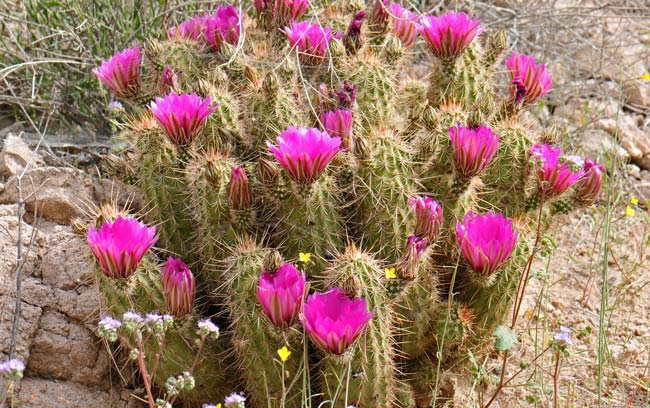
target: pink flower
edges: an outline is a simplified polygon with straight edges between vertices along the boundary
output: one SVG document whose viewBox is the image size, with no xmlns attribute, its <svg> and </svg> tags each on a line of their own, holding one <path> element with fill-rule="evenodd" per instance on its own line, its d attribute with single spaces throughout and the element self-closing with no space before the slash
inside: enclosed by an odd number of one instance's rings
<svg viewBox="0 0 650 408">
<path fill-rule="evenodd" d="M 245 171 L 241 166 L 237 166 L 231 169 L 231 177 L 229 181 L 227 194 L 230 207 L 236 210 L 243 210 L 251 208 L 253 204 L 253 201 L 251 187 Z"/>
<path fill-rule="evenodd" d="M 333 92 L 337 100 L 337 104 L 338 109 L 342 109 L 351 110 L 356 100 L 357 92 L 357 84 L 351 84 L 349 81 L 345 80 L 341 88 Z"/>
<path fill-rule="evenodd" d="M 204 99 L 195 94 L 183 94 L 179 95 L 174 92 L 172 92 L 164 98 L 158 97 L 151 104 L 149 108 L 157 121 L 172 142 L 178 145 L 185 145 L 191 142 L 199 132 L 202 124 L 209 115 L 216 110 L 216 106 L 210 107 L 211 100 L 209 96 Z"/>
<path fill-rule="evenodd" d="M 342 109 L 338 109 L 333 111 L 324 112 L 320 114 L 320 120 L 324 129 L 330 136 L 339 137 L 342 142 L 343 149 L 349 149 L 352 144 L 352 126 L 353 120 L 352 113 L 348 110 Z"/>
<path fill-rule="evenodd" d="M 131 218 L 123 218 L 119 216 L 114 222 L 106 222 L 97 230 L 91 226 L 88 232 L 87 240 L 94 257 L 100 265 L 104 274 L 109 277 L 117 279 L 127 278 L 133 274 L 145 253 L 158 239 L 155 235 L 156 227 L 148 227 L 143 223 Z"/>
<path fill-rule="evenodd" d="M 465 177 L 470 178 L 482 172 L 489 164 L 493 158 L 498 148 L 499 144 L 500 136 L 494 134 L 490 128 L 486 126 L 480 126 L 475 129 L 460 126 L 457 123 L 456 126 L 449 128 L 448 132 L 454 151 L 454 161 L 457 169 Z"/>
<path fill-rule="evenodd" d="M 174 27 L 168 30 L 168 35 L 170 39 L 176 36 L 183 38 L 191 39 L 197 41 L 201 39 L 205 27 L 204 23 L 204 19 L 206 15 L 197 15 L 186 21 L 182 23 L 177 27 Z"/>
<path fill-rule="evenodd" d="M 579 167 L 575 160 L 565 157 L 561 157 L 561 149 L 548 145 L 544 144 L 542 145 L 534 145 L 531 149 L 531 155 L 534 162 L 535 168 L 540 189 L 544 194 L 550 197 L 560 195 L 579 180 L 584 174 L 581 162 Z"/>
<path fill-rule="evenodd" d="M 177 27 L 169 30 L 168 35 L 171 39 L 175 36 L 191 39 L 197 41 L 204 41 L 215 51 L 219 51 L 224 41 L 234 45 L 238 43 L 241 30 L 240 23 L 240 16 L 237 9 L 231 5 L 217 7 L 216 13 L 199 15 L 195 16 L 189 20 L 182 23 Z"/>
<path fill-rule="evenodd" d="M 408 201 L 409 205 L 416 215 L 416 220 L 415 235 L 427 239 L 429 244 L 433 244 L 437 241 L 443 221 L 443 209 L 441 205 L 432 198 L 427 196 L 423 196 L 419 197 L 410 197 Z"/>
<path fill-rule="evenodd" d="M 405 47 L 408 48 L 412 46 L 416 39 L 418 31 L 421 27 L 419 23 L 419 16 L 409 10 L 404 8 L 399 3 L 391 3 L 387 9 L 393 23 L 393 32 L 400 40 Z"/>
<path fill-rule="evenodd" d="M 203 34 L 205 40 L 214 51 L 219 51 L 224 41 L 230 44 L 234 45 L 238 43 L 241 29 L 240 26 L 240 16 L 236 8 L 231 5 L 219 7 L 213 15 L 206 15 L 203 20 L 204 29 Z"/>
<path fill-rule="evenodd" d="M 371 28 L 380 29 L 385 29 L 389 16 L 388 11 L 388 7 L 391 0 L 375 0 L 374 4 L 369 16 L 369 24 Z"/>
<path fill-rule="evenodd" d="M 277 147 L 267 140 L 268 147 L 293 180 L 299 183 L 308 184 L 318 179 L 327 165 L 340 150 L 341 139 L 337 137 L 332 138 L 327 133 L 314 128 L 295 127 L 291 126 L 277 137 Z"/>
<path fill-rule="evenodd" d="M 309 0 L 274 0 L 272 13 L 276 26 L 283 26 L 292 21 L 301 19 L 306 12 L 310 4 Z"/>
<path fill-rule="evenodd" d="M 514 228 L 511 220 L 498 213 L 489 212 L 483 215 L 475 214 L 470 211 L 465 216 L 462 222 L 458 222 L 456 228 L 456 241 L 465 259 L 479 276 L 489 276 L 505 263 L 511 253 L 518 238 L 518 232 Z"/>
<path fill-rule="evenodd" d="M 119 98 L 126 98 L 134 95 L 137 91 L 139 87 L 139 82 L 141 59 L 141 54 L 139 46 L 132 47 L 117 53 L 108 60 L 102 62 L 100 66 L 93 69 L 92 72 L 96 76 Z"/>
<path fill-rule="evenodd" d="M 257 296 L 268 317 L 275 326 L 282 327 L 291 327 L 297 320 L 305 295 L 306 283 L 306 279 L 305 275 L 300 273 L 291 263 L 285 263 L 279 267 L 275 273 L 264 272 L 260 275 Z"/>
<path fill-rule="evenodd" d="M 254 0 L 254 5 L 258 15 L 261 15 L 272 7 L 273 0 Z"/>
<path fill-rule="evenodd" d="M 545 65 L 543 64 L 536 64 L 535 58 L 527 55 L 515 52 L 506 60 L 506 64 L 511 80 L 511 102 L 520 106 L 525 105 L 533 104 L 552 89 L 552 79 Z"/>
<path fill-rule="evenodd" d="M 584 174 L 576 184 L 576 196 L 579 202 L 588 205 L 594 203 L 600 194 L 602 183 L 602 174 L 604 170 L 603 166 L 587 158 L 586 157 L 583 170 Z"/>
<path fill-rule="evenodd" d="M 438 17 L 432 16 L 425 16 L 420 19 L 421 26 L 419 30 L 431 50 L 436 56 L 444 61 L 451 61 L 460 56 L 475 37 L 483 31 L 480 19 L 472 20 L 466 13 L 449 12 Z"/>
<path fill-rule="evenodd" d="M 301 62 L 311 65 L 316 65 L 322 62 L 326 54 L 330 42 L 332 38 L 332 33 L 330 27 L 322 27 L 317 24 L 311 24 L 307 21 L 301 22 L 292 21 L 289 26 L 284 28 L 284 32 L 292 46 L 298 49 Z"/>
<path fill-rule="evenodd" d="M 180 259 L 169 257 L 164 266 L 162 280 L 163 290 L 168 306 L 169 312 L 177 317 L 181 317 L 192 312 L 195 298 L 195 289 L 194 276 L 186 264 Z"/>
<path fill-rule="evenodd" d="M 355 299 L 349 299 L 340 288 L 334 288 L 324 293 L 317 292 L 309 296 L 303 307 L 303 313 L 301 317 L 301 321 L 312 341 L 324 351 L 337 355 L 341 354 L 360 336 L 368 322 L 374 316 L 374 311 L 367 311 L 367 301 L 363 298 Z"/>
</svg>

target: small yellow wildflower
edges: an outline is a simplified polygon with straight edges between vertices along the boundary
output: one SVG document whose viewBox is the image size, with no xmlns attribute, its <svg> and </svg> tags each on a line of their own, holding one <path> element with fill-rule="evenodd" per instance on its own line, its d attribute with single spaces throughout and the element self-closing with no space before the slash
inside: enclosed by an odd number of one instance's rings
<svg viewBox="0 0 650 408">
<path fill-rule="evenodd" d="M 286 345 L 281 348 L 277 350 L 277 352 L 280 358 L 283 363 L 287 361 L 287 360 L 291 354 L 291 352 Z"/>
<path fill-rule="evenodd" d="M 385 269 L 386 279 L 393 279 L 397 278 L 396 272 L 395 268 L 387 268 Z"/>
<path fill-rule="evenodd" d="M 303 252 L 299 253 L 299 261 L 305 264 L 309 263 L 311 259 L 312 254 L 310 253 L 301 253 Z"/>
<path fill-rule="evenodd" d="M 222 408 L 222 404 L 221 403 L 217 403 L 216 408 Z"/>
<path fill-rule="evenodd" d="M 640 202 L 639 201 L 635 196 L 632 196 L 630 200 L 630 202 L 632 205 L 636 205 Z"/>
<path fill-rule="evenodd" d="M 647 72 L 643 74 L 641 78 L 645 81 L 650 81 L 650 72 Z"/>
<path fill-rule="evenodd" d="M 633 217 L 635 214 L 635 210 L 629 205 L 627 205 L 626 208 L 626 216 L 629 217 Z"/>
</svg>

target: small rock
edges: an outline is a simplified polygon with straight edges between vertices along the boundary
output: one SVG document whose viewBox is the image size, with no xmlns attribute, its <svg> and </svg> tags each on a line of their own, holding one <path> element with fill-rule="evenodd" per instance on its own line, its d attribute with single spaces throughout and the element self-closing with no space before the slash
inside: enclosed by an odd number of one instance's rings
<svg viewBox="0 0 650 408">
<path fill-rule="evenodd" d="M 624 89 L 626 99 L 629 104 L 645 109 L 650 109 L 650 82 L 648 81 L 634 80 L 627 83 Z"/>
<path fill-rule="evenodd" d="M 68 224 L 73 217 L 80 216 L 85 205 L 94 197 L 94 183 L 90 176 L 76 169 L 67 168 L 43 167 L 29 171 L 23 179 L 22 184 L 26 210 L 32 213 L 37 213 L 39 217 L 62 224 Z M 14 203 L 18 201 L 18 183 L 17 176 L 12 176 L 5 185 L 5 190 L 0 196 L 0 203 Z"/>
<path fill-rule="evenodd" d="M 43 160 L 39 154 L 34 152 L 22 139 L 14 134 L 10 133 L 6 138 L 2 150 L 0 153 L 0 176 L 9 177 L 13 176 L 22 171 L 29 162 L 32 169 L 43 165 Z"/>
</svg>

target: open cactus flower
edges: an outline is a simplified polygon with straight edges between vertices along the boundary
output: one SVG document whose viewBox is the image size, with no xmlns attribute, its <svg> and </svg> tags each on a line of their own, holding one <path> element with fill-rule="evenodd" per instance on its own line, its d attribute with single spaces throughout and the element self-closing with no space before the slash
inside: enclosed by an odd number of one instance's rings
<svg viewBox="0 0 650 408">
<path fill-rule="evenodd" d="M 92 71 L 125 106 L 110 113 L 119 123 L 126 149 L 107 156 L 108 171 L 141 193 L 147 224 L 112 210 L 89 221 L 88 245 L 98 265 L 101 297 L 108 316 L 119 316 L 121 326 L 101 324 L 104 336 L 128 348 L 135 362 L 160 371 L 150 376 L 154 396 L 175 392 L 170 405 L 196 406 L 227 401 L 233 406 L 296 408 L 329 400 L 332 406 L 429 408 L 439 396 L 432 395 L 449 367 L 468 368 L 467 354 L 485 362 L 495 329 L 509 323 L 526 288 L 523 271 L 533 263 L 539 240 L 565 208 L 581 210 L 597 201 L 607 172 L 601 165 L 549 143 L 560 139 L 517 116 L 545 96 L 553 85 L 545 62 L 519 53 L 507 54 L 507 35 L 461 11 L 441 10 L 432 15 L 391 0 L 331 3 L 302 0 L 257 0 L 211 6 L 181 22 L 164 28 L 167 32 L 115 55 Z M 144 359 L 127 344 L 139 330 L 143 333 Z M 416 74 L 416 65 L 428 64 L 426 78 Z M 437 353 L 444 354 L 444 364 L 437 365 Z M 130 327 L 130 336 L 116 335 Z"/>
</svg>

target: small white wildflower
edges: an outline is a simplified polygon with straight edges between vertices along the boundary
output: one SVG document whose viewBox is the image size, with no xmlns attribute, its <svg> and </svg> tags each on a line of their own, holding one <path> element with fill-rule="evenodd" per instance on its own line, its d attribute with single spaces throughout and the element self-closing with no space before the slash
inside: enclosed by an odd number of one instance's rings
<svg viewBox="0 0 650 408">
<path fill-rule="evenodd" d="M 245 408 L 245 403 L 246 399 L 243 395 L 236 393 L 232 393 L 232 394 L 226 397 L 224 401 L 225 407 L 226 408 Z"/>
<path fill-rule="evenodd" d="M 201 336 L 209 336 L 215 339 L 219 338 L 219 329 L 210 319 L 206 319 L 198 322 L 198 329 L 199 327 L 198 334 Z"/>
<path fill-rule="evenodd" d="M 11 359 L 0 363 L 0 376 L 7 379 L 14 380 L 20 380 L 23 376 L 25 366 L 21 359 Z"/>
</svg>

